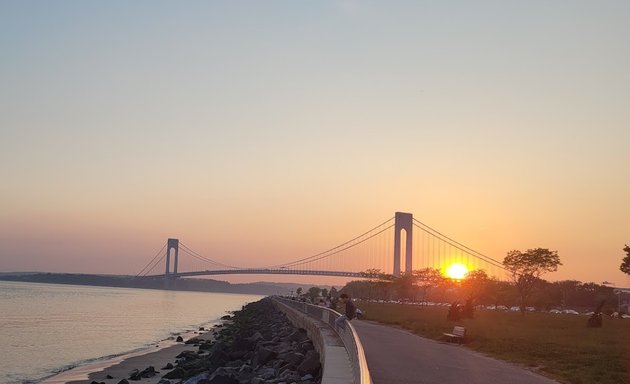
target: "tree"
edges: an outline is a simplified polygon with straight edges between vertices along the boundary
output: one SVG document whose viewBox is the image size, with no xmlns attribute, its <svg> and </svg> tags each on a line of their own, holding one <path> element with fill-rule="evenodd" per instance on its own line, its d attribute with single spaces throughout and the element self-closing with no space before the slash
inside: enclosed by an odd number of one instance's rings
<svg viewBox="0 0 630 384">
<path fill-rule="evenodd" d="M 297 296 L 300 297 L 302 295 L 302 291 L 303 291 L 302 287 L 298 287 L 296 291 Z"/>
<path fill-rule="evenodd" d="M 508 252 L 502 263 L 510 273 L 519 293 L 520 299 L 520 309 L 524 315 L 529 295 L 536 284 L 545 273 L 556 271 L 561 264 L 557 251 L 552 251 L 542 248 L 536 248 L 534 249 L 529 249 L 525 252 L 514 250 Z"/>
<path fill-rule="evenodd" d="M 428 294 L 430 289 L 440 286 L 444 282 L 444 278 L 438 269 L 432 268 L 424 268 L 422 269 L 413 271 L 413 275 L 415 280 L 414 284 L 421 289 L 422 295 L 422 301 L 426 302 L 428 299 Z"/>
<path fill-rule="evenodd" d="M 393 281 L 393 286 L 397 294 L 400 299 L 412 300 L 415 296 L 415 289 L 414 285 L 415 279 L 412 273 L 405 273 L 400 276 Z"/>
<path fill-rule="evenodd" d="M 373 298 L 373 292 L 374 288 L 379 281 L 383 279 L 384 273 L 379 269 L 369 269 L 364 272 L 360 272 L 360 275 L 367 278 L 368 279 L 369 287 L 369 291 L 368 298 L 371 299 Z"/>
<path fill-rule="evenodd" d="M 315 299 L 320 296 L 321 290 L 319 287 L 312 286 L 307 292 L 307 296 L 310 298 L 311 302 L 315 302 Z"/>
<path fill-rule="evenodd" d="M 623 258 L 622 263 L 620 266 L 620 270 L 624 273 L 630 275 L 630 247 L 626 244 L 623 250 L 626 254 L 627 255 Z"/>
<path fill-rule="evenodd" d="M 461 287 L 465 295 L 467 300 L 476 301 L 480 301 L 481 298 L 485 296 L 489 283 L 489 278 L 487 274 L 484 270 L 475 270 L 468 273 L 461 283 Z"/>
</svg>

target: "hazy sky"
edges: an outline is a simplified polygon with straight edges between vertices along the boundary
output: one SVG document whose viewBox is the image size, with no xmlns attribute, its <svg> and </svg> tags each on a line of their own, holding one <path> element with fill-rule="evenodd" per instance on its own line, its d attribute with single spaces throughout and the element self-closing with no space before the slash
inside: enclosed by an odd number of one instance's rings
<svg viewBox="0 0 630 384">
<path fill-rule="evenodd" d="M 391 217 L 395 211 L 405 211 L 463 243 L 501 261 L 508 250 L 541 247 L 557 250 L 565 266 L 548 279 L 574 279 L 630 286 L 630 279 L 618 270 L 630 236 L 630 1 L 380 1 L 180 1 L 4 1 L 0 6 L 0 271 L 58 271 L 100 273 L 137 273 L 169 237 L 177 237 L 202 254 L 232 265 L 251 266 L 300 258 L 334 246 Z"/>
</svg>

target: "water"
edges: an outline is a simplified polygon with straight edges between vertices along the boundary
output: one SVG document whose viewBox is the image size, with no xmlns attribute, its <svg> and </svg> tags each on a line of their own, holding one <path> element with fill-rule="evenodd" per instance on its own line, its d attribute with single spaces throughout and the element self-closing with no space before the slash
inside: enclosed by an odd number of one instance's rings
<svg viewBox="0 0 630 384">
<path fill-rule="evenodd" d="M 188 331 L 213 324 L 228 311 L 240 309 L 245 303 L 259 300 L 262 296 L 252 295 L 152 290 L 9 282 L 0 282 L 0 384 L 36 382 L 57 372 L 98 360 L 147 348 L 180 332 Z"/>
</svg>

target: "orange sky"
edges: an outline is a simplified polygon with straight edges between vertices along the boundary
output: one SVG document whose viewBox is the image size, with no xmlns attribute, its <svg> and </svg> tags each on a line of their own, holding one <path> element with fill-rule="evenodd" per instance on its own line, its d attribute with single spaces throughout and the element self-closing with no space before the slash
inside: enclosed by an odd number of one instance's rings
<svg viewBox="0 0 630 384">
<path fill-rule="evenodd" d="M 281 262 L 308 256 L 342 243 L 403 210 L 475 250 L 501 260 L 509 250 L 539 247 L 557 250 L 564 265 L 548 279 L 574 279 L 630 286 L 629 278 L 619 271 L 624 244 L 630 243 L 629 102 L 630 93 L 629 4 L 573 2 L 492 5 L 492 12 L 467 4 L 377 4 L 324 1 L 314 3 L 256 4 L 246 9 L 229 3 L 178 5 L 166 2 L 82 4 L 62 2 L 33 6 L 17 2 L 0 4 L 0 47 L 6 56 L 0 63 L 0 271 L 58 271 L 94 273 L 138 273 L 168 237 L 177 237 L 203 255 L 241 266 L 260 265 L 260 261 Z"/>
</svg>

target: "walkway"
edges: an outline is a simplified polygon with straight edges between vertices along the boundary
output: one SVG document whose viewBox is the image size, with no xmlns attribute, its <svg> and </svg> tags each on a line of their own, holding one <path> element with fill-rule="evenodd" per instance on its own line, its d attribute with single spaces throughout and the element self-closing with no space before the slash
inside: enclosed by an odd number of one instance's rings
<svg viewBox="0 0 630 384">
<path fill-rule="evenodd" d="M 372 379 L 374 384 L 484 384 L 490 383 L 525 384 L 556 384 L 558 383 L 512 364 L 490 358 L 457 345 L 442 343 L 420 337 L 404 330 L 379 324 L 371 321 L 355 321 L 351 322 L 356 329 L 363 345 Z"/>
</svg>

